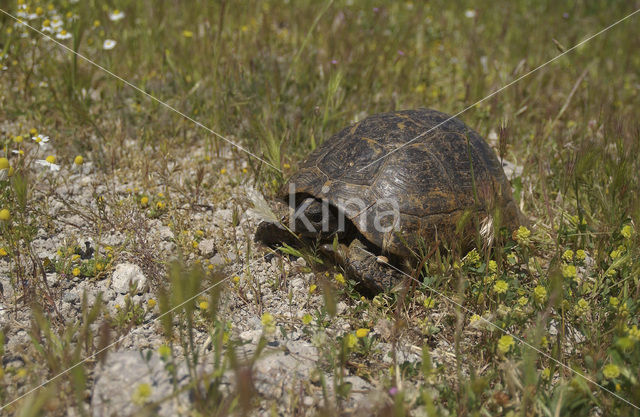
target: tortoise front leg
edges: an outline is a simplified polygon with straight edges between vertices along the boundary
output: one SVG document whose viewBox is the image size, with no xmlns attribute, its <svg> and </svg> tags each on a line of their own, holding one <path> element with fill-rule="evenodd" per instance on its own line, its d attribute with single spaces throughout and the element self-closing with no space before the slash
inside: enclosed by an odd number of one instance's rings
<svg viewBox="0 0 640 417">
<path fill-rule="evenodd" d="M 321 251 L 327 256 L 334 259 L 336 263 L 343 267 L 347 275 L 355 279 L 363 288 L 368 293 L 374 295 L 384 291 L 390 290 L 409 277 L 378 261 L 378 257 L 368 251 L 364 245 L 358 240 L 354 239 L 348 247 L 343 244 L 338 244 L 336 248 L 331 244 L 326 244 L 321 246 Z"/>
</svg>

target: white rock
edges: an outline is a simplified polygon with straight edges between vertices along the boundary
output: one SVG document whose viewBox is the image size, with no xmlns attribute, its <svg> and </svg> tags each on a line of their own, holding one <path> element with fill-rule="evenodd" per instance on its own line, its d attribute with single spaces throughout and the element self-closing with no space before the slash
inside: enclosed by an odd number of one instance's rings
<svg viewBox="0 0 640 417">
<path fill-rule="evenodd" d="M 295 278 L 290 281 L 290 283 L 292 288 L 298 289 L 302 289 L 304 285 L 305 281 L 301 278 Z"/>
<path fill-rule="evenodd" d="M 215 226 L 222 227 L 231 225 L 233 220 L 233 214 L 232 210 L 228 209 L 220 209 L 222 210 L 217 210 L 214 214 L 213 218 L 213 222 Z"/>
<path fill-rule="evenodd" d="M 125 294 L 129 292 L 130 285 L 135 282 L 137 285 L 137 293 L 140 294 L 145 292 L 149 289 L 148 286 L 147 280 L 139 266 L 131 263 L 123 263 L 116 266 L 112 276 L 112 288 L 120 294 Z"/>
<path fill-rule="evenodd" d="M 156 236 L 160 239 L 164 241 L 170 241 L 174 239 L 174 234 L 171 229 L 167 226 L 161 225 L 163 226 L 159 226 L 156 230 Z"/>
<path fill-rule="evenodd" d="M 243 332 L 239 334 L 240 339 L 246 342 L 251 342 L 256 344 L 259 339 L 262 332 L 261 331 L 261 330 L 248 330 Z"/>
<path fill-rule="evenodd" d="M 216 251 L 215 247 L 215 243 L 213 239 L 205 239 L 201 241 L 200 241 L 198 245 L 198 248 L 202 256 L 208 258 L 213 256 L 214 255 Z"/>
</svg>

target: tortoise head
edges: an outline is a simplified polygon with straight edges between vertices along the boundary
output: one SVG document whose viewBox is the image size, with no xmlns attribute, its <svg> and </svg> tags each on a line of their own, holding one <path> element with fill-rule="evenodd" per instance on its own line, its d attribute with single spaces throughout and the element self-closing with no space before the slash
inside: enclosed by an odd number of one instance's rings
<svg viewBox="0 0 640 417">
<path fill-rule="evenodd" d="M 306 237 L 319 238 L 322 240 L 328 239 L 336 233 L 341 231 L 339 217 L 334 208 L 329 207 L 328 203 L 312 197 L 308 197 L 301 200 L 294 209 L 294 213 L 290 220 L 290 227 L 296 232 Z"/>
</svg>

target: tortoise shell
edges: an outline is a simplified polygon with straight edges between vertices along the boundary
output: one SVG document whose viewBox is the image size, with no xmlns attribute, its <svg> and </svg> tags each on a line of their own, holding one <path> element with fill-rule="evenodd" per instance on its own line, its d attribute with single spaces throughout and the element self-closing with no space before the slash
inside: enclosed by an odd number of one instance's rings
<svg viewBox="0 0 640 417">
<path fill-rule="evenodd" d="M 459 120 L 437 111 L 428 109 L 416 109 L 373 115 L 344 129 L 327 140 L 311 153 L 283 188 L 281 196 L 287 200 L 290 190 L 295 190 L 296 195 L 307 195 L 326 200 L 344 213 L 364 237 L 387 253 L 404 256 L 422 239 L 427 243 L 454 237 L 456 228 L 463 215 L 477 213 L 486 217 L 495 207 L 501 211 L 501 224 L 511 228 L 517 224 L 518 210 L 512 198 L 510 185 L 495 154 L 482 137 Z M 467 228 L 456 234 L 468 243 L 472 240 L 476 229 L 471 222 L 467 222 Z M 399 217 L 389 214 L 395 207 L 399 212 Z"/>
</svg>

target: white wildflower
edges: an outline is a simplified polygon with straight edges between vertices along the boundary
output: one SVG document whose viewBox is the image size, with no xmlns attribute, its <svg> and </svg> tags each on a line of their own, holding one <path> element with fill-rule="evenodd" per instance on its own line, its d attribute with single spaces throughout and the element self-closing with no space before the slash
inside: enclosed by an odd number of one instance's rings
<svg viewBox="0 0 640 417">
<path fill-rule="evenodd" d="M 49 137 L 41 134 L 37 134 L 37 135 L 33 137 L 33 140 L 40 145 L 49 142 Z"/>
<path fill-rule="evenodd" d="M 122 12 L 118 10 L 114 10 L 113 12 L 109 13 L 109 19 L 112 21 L 118 21 L 124 18 L 125 16 L 124 12 Z"/>
<path fill-rule="evenodd" d="M 55 157 L 51 156 L 50 156 L 46 158 L 48 159 L 40 160 L 36 160 L 35 163 L 49 168 L 52 171 L 58 171 L 60 170 L 60 166 L 56 164 L 55 163 Z"/>
<path fill-rule="evenodd" d="M 53 30 L 58 31 L 58 29 L 62 27 L 63 23 L 63 22 L 60 16 L 53 16 L 50 21 L 50 25 Z"/>
<path fill-rule="evenodd" d="M 60 40 L 64 40 L 69 39 L 73 36 L 70 33 L 65 30 L 63 30 L 56 34 L 56 38 Z"/>
<path fill-rule="evenodd" d="M 110 50 L 114 48 L 116 46 L 117 42 L 114 40 L 110 39 L 106 39 L 103 43 L 103 49 L 106 50 Z"/>
</svg>

